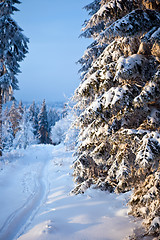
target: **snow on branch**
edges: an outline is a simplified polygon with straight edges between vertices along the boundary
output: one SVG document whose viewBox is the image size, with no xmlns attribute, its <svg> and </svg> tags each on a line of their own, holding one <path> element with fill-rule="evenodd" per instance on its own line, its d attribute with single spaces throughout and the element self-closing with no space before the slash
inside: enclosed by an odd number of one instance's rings
<svg viewBox="0 0 160 240">
<path fill-rule="evenodd" d="M 93 2 L 85 6 L 84 9 L 87 9 L 85 10 L 89 11 L 89 15 L 92 15 L 99 10 L 100 6 L 100 1 L 102 0 L 94 0 Z"/>
<path fill-rule="evenodd" d="M 146 42 L 150 40 L 150 41 L 154 42 L 160 39 L 160 27 L 154 27 L 142 37 L 142 41 L 145 41 Z"/>
<path fill-rule="evenodd" d="M 150 167 L 155 168 L 154 164 L 156 163 L 153 160 L 157 154 L 157 157 L 160 153 L 160 134 L 159 134 L 155 132 L 152 132 L 145 134 L 140 143 L 140 147 L 138 148 L 135 162 L 138 163 L 139 166 L 143 168 L 148 168 Z M 158 161 L 157 164 L 155 165 L 158 165 Z"/>
<path fill-rule="evenodd" d="M 139 35 L 146 32 L 147 31 L 151 30 L 152 28 L 157 26 L 158 28 L 160 21 L 160 13 L 156 12 L 157 11 L 147 10 L 143 11 L 138 9 L 139 10 L 135 10 L 128 14 L 124 17 L 118 20 L 112 24 L 101 33 L 97 40 L 101 42 L 107 42 L 108 40 L 109 39 L 113 37 L 124 36 L 128 36 Z"/>
<path fill-rule="evenodd" d="M 158 70 L 151 81 L 147 82 L 145 86 L 143 88 L 140 94 L 134 98 L 133 103 L 135 107 L 139 107 L 145 105 L 143 104 L 154 102 L 158 101 L 158 99 L 160 92 L 160 70 Z"/>
<path fill-rule="evenodd" d="M 129 0 L 125 1 L 126 0 L 110 0 L 99 9 L 90 19 L 86 24 L 84 28 L 81 29 L 85 32 L 81 34 L 81 36 L 88 37 L 93 37 L 95 36 L 104 30 L 106 27 L 107 26 L 111 25 L 113 22 L 121 16 L 122 18 L 122 16 L 135 8 L 134 4 Z"/>
<path fill-rule="evenodd" d="M 113 108 L 116 104 L 120 105 L 123 101 L 123 105 L 128 105 L 129 103 L 129 95 L 130 91 L 127 85 L 125 85 L 121 87 L 120 86 L 111 88 L 106 92 L 99 98 L 94 101 L 84 112 L 85 113 L 92 111 L 97 112 L 97 111 L 99 112 L 102 106 L 106 109 L 109 108 L 109 109 Z"/>
<path fill-rule="evenodd" d="M 148 60 L 142 55 L 137 54 L 133 54 L 133 55 L 126 58 L 123 56 L 118 59 L 116 69 L 116 73 L 114 79 L 114 80 L 125 79 L 123 80 L 134 78 L 141 75 L 141 78 L 145 78 L 147 76 L 144 76 L 146 72 L 146 69 L 148 65 Z"/>
</svg>

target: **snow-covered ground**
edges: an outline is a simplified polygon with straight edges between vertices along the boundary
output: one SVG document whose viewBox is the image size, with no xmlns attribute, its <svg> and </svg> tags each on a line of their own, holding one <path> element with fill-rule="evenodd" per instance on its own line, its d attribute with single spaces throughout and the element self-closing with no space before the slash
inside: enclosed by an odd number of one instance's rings
<svg viewBox="0 0 160 240">
<path fill-rule="evenodd" d="M 24 240 L 110 240 L 121 240 L 131 233 L 136 224 L 131 217 L 127 217 L 127 210 L 125 206 L 128 194 L 118 195 L 112 194 L 91 188 L 87 190 L 85 194 L 81 195 L 71 195 L 70 192 L 74 186 L 71 166 L 73 161 L 72 152 L 66 152 L 63 144 L 57 146 L 45 145 L 34 145 L 25 150 L 17 150 L 3 156 L 4 161 L 0 163 L 0 240 L 11 240 L 15 239 Z"/>
</svg>

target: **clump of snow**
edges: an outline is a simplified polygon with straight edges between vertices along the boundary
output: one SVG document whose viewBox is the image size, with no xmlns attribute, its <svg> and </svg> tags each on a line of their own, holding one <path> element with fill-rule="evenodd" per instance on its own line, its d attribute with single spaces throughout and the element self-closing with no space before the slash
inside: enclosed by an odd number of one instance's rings
<svg viewBox="0 0 160 240">
<path fill-rule="evenodd" d="M 144 65 L 144 63 L 148 61 L 146 59 L 143 55 L 133 54 L 133 55 L 126 58 L 124 57 L 123 56 L 118 59 L 116 69 L 115 79 L 119 79 L 120 78 L 124 79 L 131 78 L 134 74 L 134 78 L 139 75 L 139 70 L 140 66 Z"/>
<path fill-rule="evenodd" d="M 98 81 L 96 77 L 96 73 L 95 73 L 90 76 L 92 77 L 90 77 L 86 80 L 81 83 L 77 90 L 77 93 L 82 95 L 84 91 L 85 91 L 89 88 L 92 83 L 92 85 L 96 84 L 97 80 Z"/>
<path fill-rule="evenodd" d="M 98 98 L 87 108 L 86 109 L 83 114 L 89 113 L 90 111 L 91 110 L 95 112 L 98 110 L 100 110 L 101 105 L 106 108 L 110 107 L 110 108 L 114 106 L 117 102 L 124 100 L 125 97 L 126 99 L 125 103 L 126 105 L 130 102 L 127 101 L 128 97 L 127 94 L 129 91 L 129 89 L 127 85 L 125 85 L 121 87 L 113 87 L 111 88 L 106 92 L 99 98 Z"/>
<path fill-rule="evenodd" d="M 103 105 L 107 108 L 110 105 L 111 106 L 115 105 L 117 101 L 118 102 L 121 98 L 122 99 L 125 94 L 129 91 L 128 87 L 125 85 L 121 87 L 112 87 L 109 91 L 104 94 L 105 104 Z"/>
<path fill-rule="evenodd" d="M 159 93 L 159 88 L 157 84 L 153 81 L 149 81 L 144 87 L 139 95 L 134 98 L 133 102 L 135 106 L 140 106 L 144 104 L 145 102 L 149 102 L 154 98 L 157 93 Z"/>
</svg>

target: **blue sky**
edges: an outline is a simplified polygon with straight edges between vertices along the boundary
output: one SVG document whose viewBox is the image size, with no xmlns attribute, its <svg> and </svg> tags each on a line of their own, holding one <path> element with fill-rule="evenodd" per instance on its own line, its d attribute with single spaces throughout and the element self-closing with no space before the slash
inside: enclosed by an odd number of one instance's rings
<svg viewBox="0 0 160 240">
<path fill-rule="evenodd" d="M 18 75 L 19 84 L 20 90 L 15 92 L 15 96 L 17 100 L 28 101 L 41 101 L 44 99 L 49 102 L 60 101 L 64 101 L 73 94 L 80 81 L 78 71 L 81 66 L 74 64 L 83 54 L 90 41 L 79 37 L 84 20 L 88 18 L 87 12 L 82 8 L 92 1 L 88 0 L 60 0 L 62 1 L 54 0 L 22 0 L 22 3 L 17 5 L 17 6 L 20 11 L 15 13 L 13 17 L 24 31 L 24 34 L 30 39 L 29 48 L 29 53 L 21 64 L 21 69 L 22 73 Z"/>
</svg>

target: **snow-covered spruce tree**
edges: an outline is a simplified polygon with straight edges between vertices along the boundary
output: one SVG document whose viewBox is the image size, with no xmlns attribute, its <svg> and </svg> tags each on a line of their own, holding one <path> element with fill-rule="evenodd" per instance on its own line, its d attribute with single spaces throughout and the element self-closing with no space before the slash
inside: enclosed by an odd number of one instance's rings
<svg viewBox="0 0 160 240">
<path fill-rule="evenodd" d="M 13 95 L 13 90 L 17 90 L 18 88 L 18 81 L 16 77 L 16 76 L 20 71 L 18 62 L 22 61 L 28 51 L 27 42 L 28 44 L 28 38 L 27 38 L 23 35 L 22 30 L 13 19 L 12 16 L 14 12 L 18 10 L 15 6 L 15 4 L 21 3 L 17 0 L 1 0 L 0 3 L 0 155 L 2 155 L 2 103 L 4 102 Z"/>
<path fill-rule="evenodd" d="M 23 105 L 22 101 L 20 101 L 17 109 L 19 113 L 21 115 L 21 119 L 22 117 L 24 112 Z"/>
<path fill-rule="evenodd" d="M 12 124 L 10 120 L 9 121 L 8 112 L 8 108 L 6 108 L 3 112 L 2 130 L 3 133 L 2 138 L 2 143 L 3 151 L 8 151 L 12 149 L 14 137 L 13 132 Z"/>
<path fill-rule="evenodd" d="M 38 127 L 39 125 L 38 131 L 38 135 L 39 143 L 46 144 L 51 143 L 50 134 L 48 130 L 48 122 L 47 113 L 45 100 L 44 99 L 42 106 L 42 107 L 38 116 Z"/>
<path fill-rule="evenodd" d="M 13 146 L 15 149 L 20 148 L 26 149 L 29 145 L 36 143 L 35 137 L 33 131 L 34 131 L 32 125 L 32 124 L 29 118 L 29 114 L 28 109 L 27 111 L 25 107 L 23 110 L 23 115 L 20 121 L 19 125 L 19 129 L 15 136 L 15 138 L 13 142 Z"/>
<path fill-rule="evenodd" d="M 2 126 L 3 136 L 2 134 L 3 151 L 8 151 L 12 149 L 13 145 L 14 136 L 13 135 L 12 123 L 7 119 L 3 122 Z"/>
<path fill-rule="evenodd" d="M 14 138 L 16 134 L 19 130 L 19 125 L 22 118 L 22 115 L 19 111 L 19 107 L 18 109 L 14 100 L 12 104 L 12 105 L 8 113 L 8 120 L 10 121 L 12 125 L 13 132 Z"/>
<path fill-rule="evenodd" d="M 75 124 L 80 128 L 79 141 L 79 146 L 77 152 L 77 159 L 74 164 L 74 172 L 75 180 L 78 184 L 75 190 L 76 193 L 84 191 L 84 188 L 94 184 L 101 189 L 119 192 L 124 192 L 134 188 L 137 196 L 137 186 L 142 187 L 145 180 L 154 176 L 158 170 L 160 155 L 160 46 L 160 5 L 159 1 L 129 1 L 117 0 L 106 1 L 102 0 L 100 8 L 91 18 L 88 22 L 85 30 L 90 27 L 98 26 L 102 20 L 105 28 L 101 31 L 96 30 L 92 35 L 97 44 L 105 47 L 101 53 L 90 65 L 80 85 L 75 92 L 74 100 L 78 100 L 76 107 L 81 107 L 81 113 L 76 119 Z M 145 216 L 149 223 L 154 222 L 154 218 L 160 217 L 160 213 L 158 204 L 146 209 Z M 144 201 L 143 197 L 140 201 L 131 201 L 132 208 L 132 212 L 139 210 L 139 215 L 144 217 L 140 212 L 140 207 L 139 202 Z M 159 204 L 159 193 L 155 193 L 155 201 Z M 153 234 L 159 234 L 159 229 Z M 151 224 L 148 224 L 148 230 Z"/>
<path fill-rule="evenodd" d="M 36 105 L 34 101 L 33 102 L 30 106 L 29 109 L 29 118 L 32 123 L 33 128 L 33 132 L 35 136 L 36 139 L 38 139 L 38 119 L 39 109 Z"/>
</svg>

